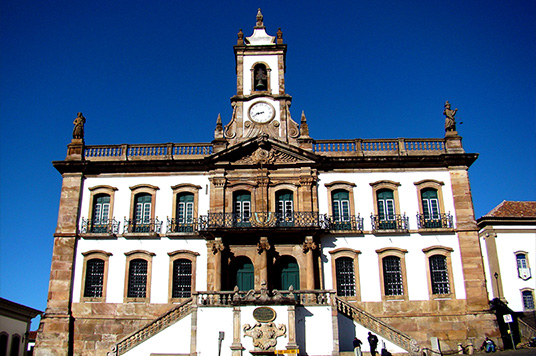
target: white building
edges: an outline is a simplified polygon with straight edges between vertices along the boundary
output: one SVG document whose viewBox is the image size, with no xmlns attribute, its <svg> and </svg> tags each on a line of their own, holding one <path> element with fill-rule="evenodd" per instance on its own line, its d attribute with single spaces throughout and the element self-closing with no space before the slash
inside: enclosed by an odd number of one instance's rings
<svg viewBox="0 0 536 356">
<path fill-rule="evenodd" d="M 504 201 L 487 214 L 478 219 L 480 241 L 484 263 L 489 299 L 493 301 L 505 344 L 511 344 L 510 337 L 508 333 L 508 326 L 504 321 L 503 314 L 512 315 L 512 322 L 509 328 L 513 328 L 516 344 L 520 341 L 520 337 L 525 340 L 536 335 L 534 292 L 536 288 L 536 282 L 530 266 L 536 266 L 536 202 L 522 201 Z"/>
<path fill-rule="evenodd" d="M 0 355 L 21 356 L 27 355 L 26 351 L 30 332 L 31 320 L 37 316 L 42 314 L 42 312 L 38 310 L 13 302 L 3 298 L 0 298 Z"/>
<path fill-rule="evenodd" d="M 275 36 L 267 35 L 260 10 L 252 36 L 245 38 L 240 30 L 236 47 L 237 92 L 231 99 L 233 114 L 225 126 L 219 116 L 212 143 L 85 146 L 82 127 L 77 126 L 65 160 L 53 162 L 63 180 L 50 283 L 50 298 L 37 341 L 37 355 L 59 354 L 212 355 L 272 354 L 284 350 L 305 355 L 335 355 L 351 350 L 354 334 L 363 341 L 368 352 L 367 332 L 377 333 L 391 353 L 420 353 L 437 336 L 444 350 L 481 341 L 484 336 L 499 337 L 489 306 L 467 171 L 478 155 L 464 152 L 450 109 L 445 137 L 436 139 L 320 140 L 311 139 L 304 114 L 298 124 L 290 115 L 291 96 L 285 91 L 285 59 L 287 47 L 280 29 Z"/>
</svg>

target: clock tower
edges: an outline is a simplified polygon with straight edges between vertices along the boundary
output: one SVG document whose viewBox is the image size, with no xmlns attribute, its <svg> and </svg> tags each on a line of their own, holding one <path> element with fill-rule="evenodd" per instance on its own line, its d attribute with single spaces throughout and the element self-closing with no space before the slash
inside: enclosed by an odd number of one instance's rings
<svg viewBox="0 0 536 356">
<path fill-rule="evenodd" d="M 252 36 L 244 38 L 243 30 L 239 30 L 237 44 L 234 48 L 236 65 L 237 85 L 237 93 L 230 99 L 233 110 L 231 121 L 226 125 L 223 131 L 223 136 L 232 145 L 257 136 L 266 135 L 287 143 L 296 144 L 299 133 L 299 125 L 292 120 L 289 110 L 292 98 L 285 91 L 285 65 L 287 45 L 283 43 L 282 32 L 279 28 L 276 36 L 267 35 L 263 20 L 263 16 L 259 8 L 256 19 L 256 24 Z"/>
</svg>

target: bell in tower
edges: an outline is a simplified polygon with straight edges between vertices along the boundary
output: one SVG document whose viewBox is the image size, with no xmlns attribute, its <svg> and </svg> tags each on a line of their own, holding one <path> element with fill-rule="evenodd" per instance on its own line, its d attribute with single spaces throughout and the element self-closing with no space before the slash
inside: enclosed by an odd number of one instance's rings
<svg viewBox="0 0 536 356">
<path fill-rule="evenodd" d="M 267 80 L 268 78 L 265 65 L 263 64 L 257 64 L 254 69 L 256 83 L 255 86 L 255 91 L 266 91 L 268 87 L 267 84 Z"/>
</svg>

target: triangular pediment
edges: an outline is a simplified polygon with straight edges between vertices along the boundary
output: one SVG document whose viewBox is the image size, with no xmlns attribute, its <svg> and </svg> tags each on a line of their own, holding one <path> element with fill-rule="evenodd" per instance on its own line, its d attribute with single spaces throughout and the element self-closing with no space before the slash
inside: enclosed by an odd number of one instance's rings
<svg viewBox="0 0 536 356">
<path fill-rule="evenodd" d="M 275 165 L 314 164 L 320 158 L 315 154 L 311 152 L 267 136 L 267 135 L 249 139 L 226 149 L 211 156 L 212 163 L 216 165 L 223 165 L 227 164 L 248 166 L 267 165 Z"/>
</svg>

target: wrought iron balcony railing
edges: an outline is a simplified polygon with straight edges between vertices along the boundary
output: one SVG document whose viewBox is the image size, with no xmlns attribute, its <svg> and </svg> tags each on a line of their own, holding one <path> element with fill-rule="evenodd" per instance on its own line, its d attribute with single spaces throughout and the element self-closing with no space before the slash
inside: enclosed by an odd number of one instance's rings
<svg viewBox="0 0 536 356">
<path fill-rule="evenodd" d="M 125 218 L 123 228 L 123 233 L 160 233 L 161 231 L 162 222 L 158 220 L 158 218 L 145 221 L 139 222 L 135 220 L 129 220 Z"/>
<path fill-rule="evenodd" d="M 329 230 L 334 231 L 342 232 L 343 231 L 363 231 L 363 218 L 359 216 L 348 216 L 344 217 L 344 216 L 339 217 L 329 216 L 328 220 L 329 222 Z"/>
<path fill-rule="evenodd" d="M 184 221 L 184 219 L 172 219 L 168 217 L 166 225 L 166 233 L 184 233 L 197 232 L 199 229 L 199 224 L 196 218 L 189 221 Z"/>
<path fill-rule="evenodd" d="M 375 231 L 394 230 L 405 231 L 409 229 L 409 218 L 405 215 L 396 214 L 389 217 L 383 217 L 385 216 L 380 217 L 380 215 L 371 215 L 372 230 Z"/>
<path fill-rule="evenodd" d="M 453 219 L 452 214 L 449 213 L 445 214 L 437 214 L 433 217 L 427 217 L 423 214 L 417 214 L 417 221 L 418 229 L 438 229 L 453 228 Z"/>
<path fill-rule="evenodd" d="M 96 220 L 92 221 L 84 218 L 82 218 L 81 225 L 81 233 L 100 234 L 104 234 L 117 235 L 119 232 L 119 228 L 120 222 L 116 221 L 115 218 L 111 219 L 103 220 Z"/>
<path fill-rule="evenodd" d="M 266 212 L 255 212 L 248 216 L 235 213 L 210 213 L 199 218 L 199 230 L 205 230 L 219 228 L 228 228 L 226 229 L 236 228 L 240 229 L 245 228 L 262 228 L 285 227 L 314 228 L 325 229 L 329 229 L 329 222 L 326 216 L 315 212 L 294 212 L 290 213 Z"/>
</svg>

